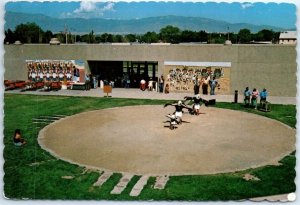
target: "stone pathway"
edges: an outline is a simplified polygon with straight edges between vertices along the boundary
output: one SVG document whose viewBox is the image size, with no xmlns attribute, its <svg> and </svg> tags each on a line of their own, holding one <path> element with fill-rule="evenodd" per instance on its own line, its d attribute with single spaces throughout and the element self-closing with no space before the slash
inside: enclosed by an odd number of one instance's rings
<svg viewBox="0 0 300 205">
<path fill-rule="evenodd" d="M 156 181 L 154 187 L 154 189 L 164 189 L 169 179 L 169 176 L 165 175 L 163 176 L 158 176 L 156 177 Z"/>
<path fill-rule="evenodd" d="M 112 172 L 105 171 L 98 179 L 93 185 L 93 186 L 97 186 L 101 187 L 113 174 Z"/>
<path fill-rule="evenodd" d="M 36 118 L 33 118 L 31 123 L 37 125 L 34 127 L 39 129 L 58 120 L 62 118 L 67 117 L 67 115 L 55 115 L 51 116 L 40 116 Z"/>
<path fill-rule="evenodd" d="M 149 178 L 149 176 L 145 175 L 143 175 L 135 185 L 131 191 L 130 194 L 130 196 L 138 196 L 141 192 L 145 185 L 146 185 Z"/>
<path fill-rule="evenodd" d="M 111 192 L 111 194 L 121 194 L 122 192 L 126 187 L 134 175 L 128 174 L 123 174 L 123 175 L 119 182 L 114 188 Z"/>
</svg>

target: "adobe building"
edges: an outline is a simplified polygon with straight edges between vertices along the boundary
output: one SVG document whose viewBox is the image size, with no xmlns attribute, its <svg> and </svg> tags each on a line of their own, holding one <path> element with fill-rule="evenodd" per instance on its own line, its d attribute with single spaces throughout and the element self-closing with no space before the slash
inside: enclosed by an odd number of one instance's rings
<svg viewBox="0 0 300 205">
<path fill-rule="evenodd" d="M 279 96 L 296 97 L 296 84 L 297 80 L 296 75 L 297 68 L 296 61 L 296 45 L 283 45 L 279 44 L 265 45 L 258 45 L 254 44 L 244 45 L 198 44 L 79 44 L 62 44 L 58 45 L 36 44 L 21 44 L 19 45 L 4 45 L 5 50 L 4 59 L 5 72 L 4 77 L 5 80 L 28 80 L 28 74 L 27 61 L 50 61 L 54 60 L 63 61 L 82 61 L 86 73 L 90 73 L 102 79 L 111 80 L 115 81 L 117 87 L 122 87 L 122 81 L 125 75 L 132 81 L 132 87 L 137 87 L 141 78 L 150 79 L 157 81 L 157 78 L 163 75 L 170 87 L 170 92 L 193 92 L 193 82 L 196 78 L 203 78 L 209 73 L 217 77 L 220 87 L 216 94 L 233 94 L 236 89 L 241 93 L 247 87 L 261 89 L 266 88 L 271 96 Z"/>
</svg>

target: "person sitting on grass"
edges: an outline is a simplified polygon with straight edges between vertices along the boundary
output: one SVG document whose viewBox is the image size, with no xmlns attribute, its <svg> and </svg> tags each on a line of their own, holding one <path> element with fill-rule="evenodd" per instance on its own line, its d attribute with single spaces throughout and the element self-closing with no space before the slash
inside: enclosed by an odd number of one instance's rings
<svg viewBox="0 0 300 205">
<path fill-rule="evenodd" d="M 27 143 L 26 142 L 23 138 L 22 138 L 20 129 L 16 129 L 15 132 L 13 139 L 14 144 L 17 146 L 21 146 Z"/>
</svg>

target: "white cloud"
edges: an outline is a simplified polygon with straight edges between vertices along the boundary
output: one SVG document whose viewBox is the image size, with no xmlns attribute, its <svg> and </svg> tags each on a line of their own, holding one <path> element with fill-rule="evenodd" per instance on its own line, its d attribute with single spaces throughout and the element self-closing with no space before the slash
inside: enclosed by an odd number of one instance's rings
<svg viewBox="0 0 300 205">
<path fill-rule="evenodd" d="M 97 10 L 96 2 L 88 2 L 84 1 L 80 3 L 80 8 L 73 11 L 75 13 L 88 12 L 92 12 L 96 10 Z"/>
<path fill-rule="evenodd" d="M 80 7 L 76 9 L 72 12 L 67 13 L 63 13 L 61 16 L 62 18 L 69 17 L 91 18 L 99 17 L 103 16 L 105 12 L 111 11 L 115 11 L 114 8 L 115 3 L 111 2 L 102 3 L 96 2 L 87 1 L 83 1 L 80 3 Z"/>
<path fill-rule="evenodd" d="M 246 9 L 254 6 L 254 4 L 250 3 L 243 3 L 245 4 L 241 4 L 242 9 Z"/>
</svg>

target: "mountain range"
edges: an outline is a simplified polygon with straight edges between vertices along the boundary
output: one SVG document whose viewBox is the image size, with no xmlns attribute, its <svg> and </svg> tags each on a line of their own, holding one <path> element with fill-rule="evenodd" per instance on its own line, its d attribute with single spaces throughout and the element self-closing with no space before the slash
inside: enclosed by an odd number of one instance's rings
<svg viewBox="0 0 300 205">
<path fill-rule="evenodd" d="M 265 25 L 256 25 L 244 23 L 231 23 L 206 18 L 198 17 L 171 16 L 173 15 L 165 16 L 151 17 L 138 19 L 124 20 L 97 18 L 92 19 L 76 18 L 55 18 L 40 14 L 34 14 L 11 12 L 5 12 L 5 23 L 4 28 L 7 29 L 15 30 L 16 26 L 23 23 L 24 24 L 28 22 L 33 22 L 40 26 L 44 31 L 49 30 L 55 33 L 65 31 L 66 27 L 71 33 L 88 33 L 93 30 L 96 33 L 101 33 L 124 34 L 130 33 L 139 34 L 143 34 L 149 31 L 159 32 L 161 28 L 171 25 L 180 28 L 181 30 L 185 30 L 213 32 L 218 32 L 223 33 L 227 31 L 237 33 L 241 29 L 248 28 L 251 32 L 255 33 L 263 29 L 267 29 L 275 31 L 284 31 L 288 29 Z"/>
</svg>

